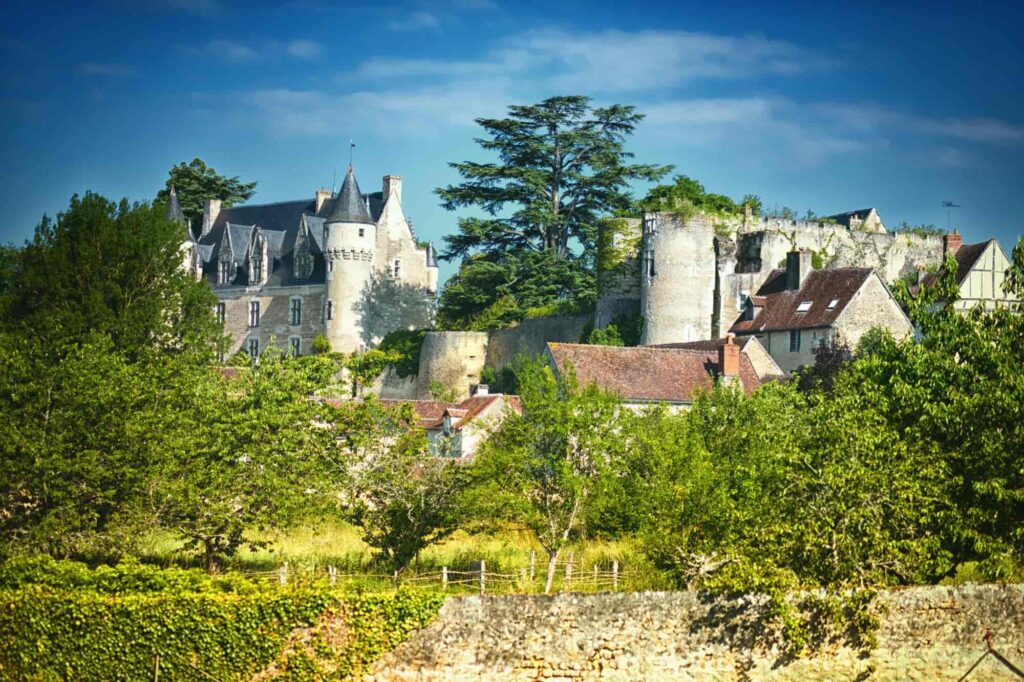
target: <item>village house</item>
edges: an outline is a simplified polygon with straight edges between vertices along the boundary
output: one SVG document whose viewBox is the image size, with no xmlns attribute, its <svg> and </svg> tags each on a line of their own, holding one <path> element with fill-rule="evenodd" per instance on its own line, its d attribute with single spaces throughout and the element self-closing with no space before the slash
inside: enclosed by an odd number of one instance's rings
<svg viewBox="0 0 1024 682">
<path fill-rule="evenodd" d="M 716 382 L 737 385 L 748 395 L 765 382 L 779 378 L 782 373 L 755 340 L 738 343 L 730 335 L 719 342 L 705 342 L 694 344 L 682 344 L 678 347 L 622 347 L 561 343 L 547 343 L 547 359 L 560 380 L 572 371 L 580 385 L 594 384 L 619 396 L 626 406 L 635 409 L 654 404 L 664 404 L 675 410 L 684 409 L 691 405 L 700 391 L 712 389 Z M 760 372 L 755 366 L 755 356 Z"/>
<path fill-rule="evenodd" d="M 383 404 L 394 405 L 410 404 L 416 413 L 419 426 L 426 431 L 430 453 L 435 456 L 449 457 L 462 461 L 472 460 L 480 443 L 511 413 L 522 413 L 522 404 L 518 396 L 490 392 L 487 385 L 479 384 L 470 398 L 455 403 L 429 400 L 383 400 Z"/>
<path fill-rule="evenodd" d="M 823 344 L 833 342 L 846 344 L 852 349 L 868 330 L 878 327 L 888 330 L 896 339 L 913 333 L 912 324 L 876 271 L 871 268 L 840 268 L 815 270 L 812 265 L 812 253 L 806 249 L 787 253 L 786 267 L 772 271 L 755 294 L 749 296 L 744 310 L 729 331 L 739 336 L 756 336 L 781 369 L 788 373 L 802 366 L 815 364 L 815 350 Z"/>
<path fill-rule="evenodd" d="M 944 235 L 944 255 L 953 254 L 957 264 L 956 278 L 960 297 L 953 307 L 960 311 L 967 311 L 981 304 L 990 309 L 1001 303 L 1017 301 L 1003 290 L 1005 274 L 1011 263 L 1005 251 L 996 239 L 970 244 L 963 244 L 961 235 L 955 230 L 951 234 Z M 927 273 L 921 271 L 920 284 L 927 285 L 934 284 L 938 277 L 938 273 Z"/>
</svg>

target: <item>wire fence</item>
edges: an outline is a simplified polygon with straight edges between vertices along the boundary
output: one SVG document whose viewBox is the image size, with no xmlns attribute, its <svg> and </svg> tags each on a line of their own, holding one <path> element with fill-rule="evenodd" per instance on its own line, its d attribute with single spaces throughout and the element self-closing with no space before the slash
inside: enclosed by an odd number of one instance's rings
<svg viewBox="0 0 1024 682">
<path fill-rule="evenodd" d="M 535 554 L 531 553 L 529 565 L 501 571 L 489 569 L 485 560 L 475 562 L 468 568 L 459 569 L 447 566 L 425 571 L 410 569 L 388 573 L 368 571 L 343 572 L 331 564 L 294 565 L 284 562 L 276 569 L 261 571 L 243 571 L 242 575 L 254 580 L 271 582 L 283 586 L 327 583 L 334 586 L 368 589 L 422 588 L 453 593 L 499 593 L 504 594 L 543 593 L 547 585 L 548 565 L 546 561 L 538 565 Z M 551 579 L 551 591 L 597 592 L 625 590 L 639 575 L 636 571 L 624 570 L 618 560 L 595 562 L 587 565 L 570 555 L 554 564 Z"/>
</svg>

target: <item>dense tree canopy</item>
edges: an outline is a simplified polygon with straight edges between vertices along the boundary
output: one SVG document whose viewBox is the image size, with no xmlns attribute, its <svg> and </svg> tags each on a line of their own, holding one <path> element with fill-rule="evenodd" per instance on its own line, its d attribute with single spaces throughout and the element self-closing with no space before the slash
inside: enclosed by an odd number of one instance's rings
<svg viewBox="0 0 1024 682">
<path fill-rule="evenodd" d="M 204 210 L 204 204 L 207 199 L 220 199 L 224 208 L 248 200 L 255 192 L 256 182 L 243 183 L 237 176 L 229 177 L 221 175 L 198 158 L 194 158 L 190 163 L 182 162 L 171 168 L 164 188 L 159 191 L 156 198 L 159 204 L 166 205 L 172 186 L 176 190 L 185 218 L 195 230 L 201 222 Z"/>
<path fill-rule="evenodd" d="M 212 358 L 221 334 L 212 312 L 215 300 L 208 286 L 188 276 L 182 268 L 182 227 L 166 219 L 161 208 L 142 204 L 115 203 L 89 192 L 83 197 L 73 196 L 69 208 L 54 219 L 44 218 L 24 248 L 8 250 L 0 261 L 0 302 L 3 306 L 0 328 L 31 338 L 38 348 L 55 353 L 63 347 L 81 343 L 94 334 L 109 336 L 115 348 L 133 356 L 153 350 L 195 351 Z"/>
</svg>

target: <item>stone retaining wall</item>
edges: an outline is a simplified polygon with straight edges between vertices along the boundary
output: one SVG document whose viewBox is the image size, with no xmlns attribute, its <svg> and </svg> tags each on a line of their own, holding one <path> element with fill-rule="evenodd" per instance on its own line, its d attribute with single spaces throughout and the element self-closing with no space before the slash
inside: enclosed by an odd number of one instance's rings
<svg viewBox="0 0 1024 682">
<path fill-rule="evenodd" d="M 915 587 L 881 593 L 874 603 L 881 617 L 877 646 L 868 654 L 838 642 L 797 658 L 787 656 L 780 642 L 765 627 L 763 598 L 712 599 L 693 593 L 610 593 L 590 595 L 459 597 L 449 599 L 433 624 L 381 659 L 368 679 L 382 681 L 539 680 L 562 682 L 589 680 L 903 680 L 958 680 L 985 651 L 984 634 L 991 630 L 995 648 L 1019 666 L 1024 666 L 1024 586 Z M 970 681 L 1017 679 L 990 655 L 971 675 Z"/>
</svg>

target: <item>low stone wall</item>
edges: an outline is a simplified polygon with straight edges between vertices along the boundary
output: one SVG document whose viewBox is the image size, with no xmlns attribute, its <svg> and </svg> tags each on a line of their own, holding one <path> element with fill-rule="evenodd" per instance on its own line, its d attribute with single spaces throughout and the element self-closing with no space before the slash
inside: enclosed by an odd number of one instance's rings
<svg viewBox="0 0 1024 682">
<path fill-rule="evenodd" d="M 512 365 L 518 355 L 532 357 L 544 354 L 547 341 L 556 342 L 579 343 L 584 330 L 594 317 L 589 314 L 582 315 L 558 315 L 524 320 L 515 327 L 491 331 L 487 351 L 487 365 L 497 370 Z"/>
<path fill-rule="evenodd" d="M 797 658 L 788 657 L 779 643 L 764 629 L 764 598 L 712 599 L 693 593 L 609 593 L 593 595 L 458 597 L 447 600 L 437 620 L 377 663 L 369 680 L 381 681 L 538 680 L 565 682 L 580 680 L 872 680 L 958 680 L 985 651 L 984 634 L 992 631 L 994 648 L 1019 666 L 1024 666 L 1024 586 L 914 587 L 880 593 L 873 606 L 881 616 L 877 646 L 867 655 L 846 645 L 834 644 Z M 971 675 L 970 681 L 1017 679 L 990 655 Z"/>
</svg>

